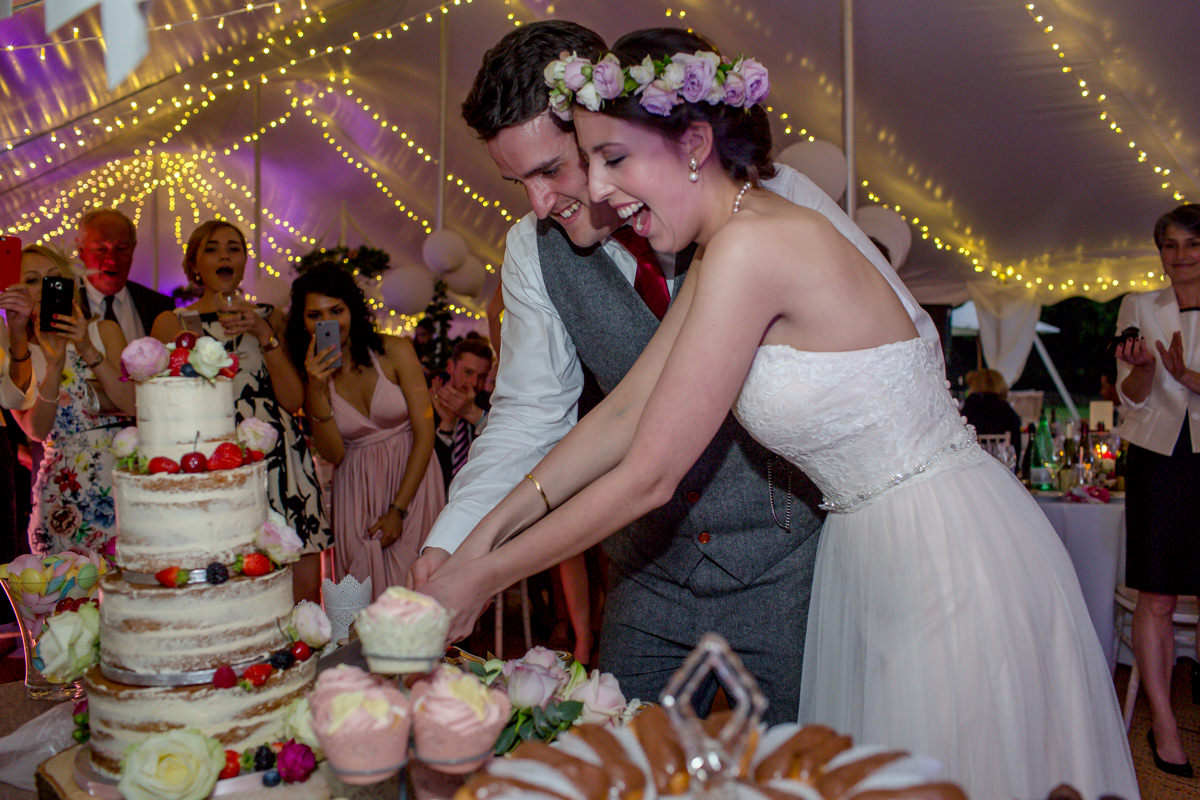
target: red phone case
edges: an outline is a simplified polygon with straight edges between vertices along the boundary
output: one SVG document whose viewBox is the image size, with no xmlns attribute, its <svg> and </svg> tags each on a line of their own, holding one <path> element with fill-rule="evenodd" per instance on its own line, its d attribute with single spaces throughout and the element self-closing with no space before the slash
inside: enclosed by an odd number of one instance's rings
<svg viewBox="0 0 1200 800">
<path fill-rule="evenodd" d="M 15 236 L 0 237 L 0 291 L 20 281 L 21 271 L 20 263 L 21 259 L 21 240 Z"/>
</svg>

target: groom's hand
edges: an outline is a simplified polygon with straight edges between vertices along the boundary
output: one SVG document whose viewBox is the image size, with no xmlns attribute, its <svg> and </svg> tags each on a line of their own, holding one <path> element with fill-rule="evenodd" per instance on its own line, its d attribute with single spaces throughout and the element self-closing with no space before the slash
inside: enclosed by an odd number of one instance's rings
<svg viewBox="0 0 1200 800">
<path fill-rule="evenodd" d="M 410 569 L 408 581 L 408 588 L 416 590 L 429 580 L 436 571 L 449 559 L 451 554 L 442 548 L 428 547 L 414 563 Z"/>
</svg>

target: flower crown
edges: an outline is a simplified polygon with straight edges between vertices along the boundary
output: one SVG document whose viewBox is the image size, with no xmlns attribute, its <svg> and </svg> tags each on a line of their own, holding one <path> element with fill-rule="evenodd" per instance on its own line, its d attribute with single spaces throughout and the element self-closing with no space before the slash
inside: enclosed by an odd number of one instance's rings
<svg viewBox="0 0 1200 800">
<path fill-rule="evenodd" d="M 608 53 L 595 64 L 573 53 L 564 52 L 544 69 L 545 84 L 549 87 L 549 107 L 561 119 L 570 120 L 572 102 L 578 102 L 590 111 L 599 111 L 604 101 L 637 94 L 641 106 L 654 115 L 668 116 L 673 108 L 683 102 L 723 103 L 736 108 L 749 108 L 764 100 L 769 91 L 768 72 L 762 64 L 752 59 L 740 58 L 732 64 L 711 51 L 697 51 L 691 54 L 679 53 L 656 61 L 647 55 L 638 66 L 622 67 L 616 54 Z"/>
</svg>

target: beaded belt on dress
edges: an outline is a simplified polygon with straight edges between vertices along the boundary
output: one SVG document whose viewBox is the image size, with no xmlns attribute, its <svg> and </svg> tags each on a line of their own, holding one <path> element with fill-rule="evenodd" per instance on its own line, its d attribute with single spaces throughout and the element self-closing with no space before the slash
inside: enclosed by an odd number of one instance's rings
<svg viewBox="0 0 1200 800">
<path fill-rule="evenodd" d="M 891 489 L 927 471 L 949 454 L 978 448 L 975 439 L 971 438 L 949 443 L 922 462 L 914 466 L 910 471 L 893 475 L 883 484 L 870 489 L 832 499 L 825 497 L 818 508 L 835 513 L 845 513 Z"/>
</svg>

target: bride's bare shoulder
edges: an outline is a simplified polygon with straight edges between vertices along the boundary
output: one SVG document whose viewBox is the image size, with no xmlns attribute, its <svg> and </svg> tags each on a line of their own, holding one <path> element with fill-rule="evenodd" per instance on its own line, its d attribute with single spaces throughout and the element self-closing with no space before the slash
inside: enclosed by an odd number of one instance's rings
<svg viewBox="0 0 1200 800">
<path fill-rule="evenodd" d="M 818 211 L 792 203 L 772 193 L 764 192 L 742 207 L 713 237 L 707 248 L 710 253 L 737 253 L 743 256 L 758 254 L 777 258 L 781 252 L 795 254 L 824 249 L 823 245 L 833 245 L 842 237 L 830 220 Z"/>
</svg>

